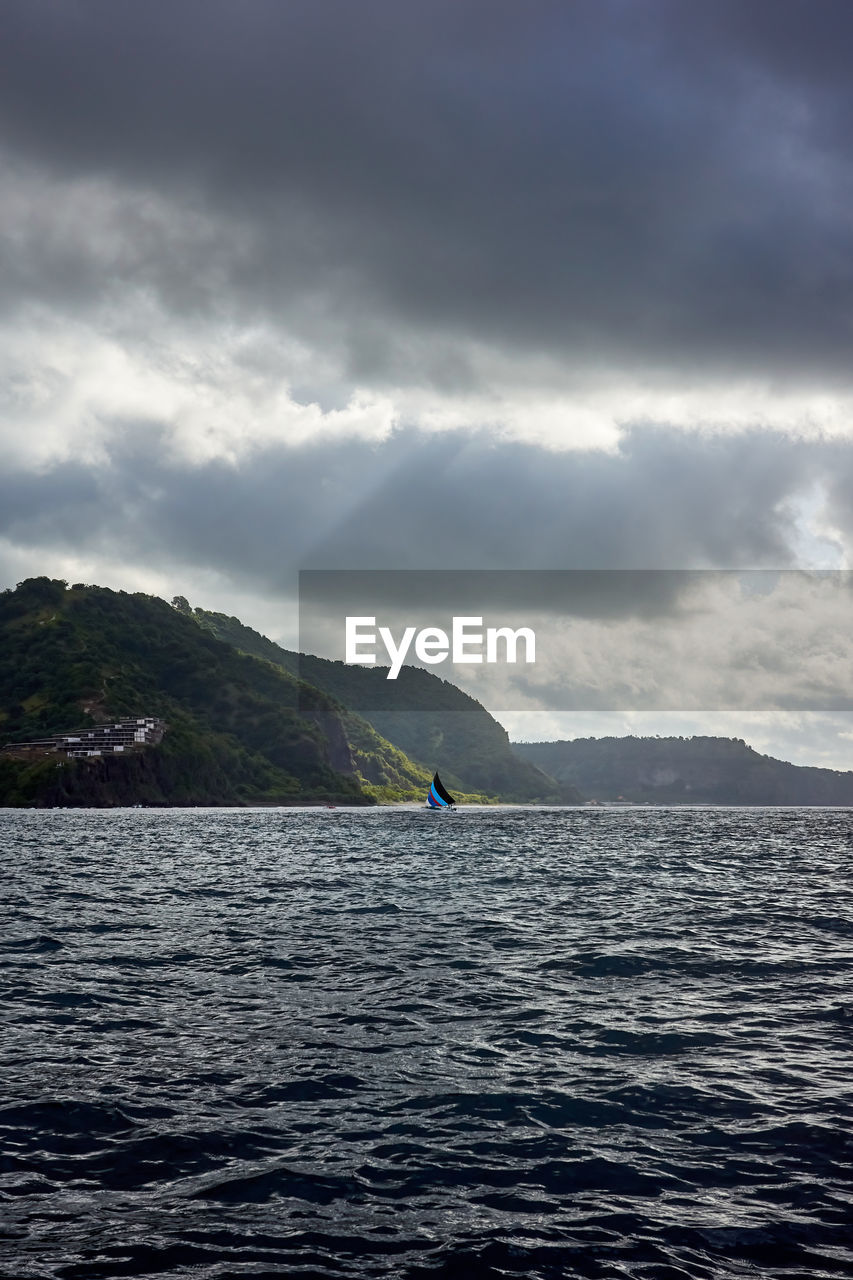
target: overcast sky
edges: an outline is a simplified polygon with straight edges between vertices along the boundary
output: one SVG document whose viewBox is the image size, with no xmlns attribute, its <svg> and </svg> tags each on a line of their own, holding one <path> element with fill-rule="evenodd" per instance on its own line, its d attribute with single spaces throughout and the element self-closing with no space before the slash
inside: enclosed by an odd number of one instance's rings
<svg viewBox="0 0 853 1280">
<path fill-rule="evenodd" d="M 845 0 L 525 0 L 359 0 L 180 0 L 127 5 L 108 0 L 6 0 L 0 58 L 0 339 L 3 457 L 0 491 L 0 580 L 7 586 L 34 572 L 190 598 L 292 642 L 294 577 L 299 567 L 426 568 L 849 567 L 853 542 L 853 82 L 853 7 Z M 851 740 L 809 736 L 789 710 L 763 745 L 853 765 Z"/>
</svg>

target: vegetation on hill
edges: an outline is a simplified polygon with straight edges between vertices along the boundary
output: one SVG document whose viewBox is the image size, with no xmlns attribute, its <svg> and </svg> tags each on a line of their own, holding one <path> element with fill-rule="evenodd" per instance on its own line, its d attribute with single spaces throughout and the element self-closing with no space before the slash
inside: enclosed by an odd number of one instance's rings
<svg viewBox="0 0 853 1280">
<path fill-rule="evenodd" d="M 367 721 L 375 732 L 417 764 L 428 778 L 437 768 L 446 786 L 461 798 L 481 793 L 514 802 L 578 803 L 582 797 L 572 784 L 558 783 L 534 763 L 520 760 L 512 751 L 506 731 L 480 703 L 450 683 L 419 667 L 403 667 L 396 681 L 389 681 L 383 667 L 354 666 L 286 650 L 232 617 L 195 608 L 194 615 L 202 626 L 242 651 L 266 659 L 356 711 L 362 722 Z"/>
<path fill-rule="evenodd" d="M 169 727 L 161 746 L 125 756 L 75 761 L 46 756 L 30 761 L 0 755 L 0 804 L 189 804 L 294 803 L 325 799 L 354 803 L 369 801 L 360 784 L 339 710 L 326 694 L 301 685 L 281 668 L 242 654 L 160 599 L 79 584 L 69 589 L 64 582 L 43 578 L 30 579 L 0 596 L 0 741 L 15 741 L 92 725 L 109 718 L 149 714 L 164 717 Z"/>
<path fill-rule="evenodd" d="M 758 753 L 741 740 L 715 737 L 667 738 L 607 737 L 545 743 L 520 743 L 514 749 L 521 759 L 536 764 L 557 778 L 578 786 L 588 797 L 604 801 L 622 799 L 640 803 L 708 803 L 734 805 L 853 805 L 853 773 L 820 768 L 797 766 Z"/>
</svg>

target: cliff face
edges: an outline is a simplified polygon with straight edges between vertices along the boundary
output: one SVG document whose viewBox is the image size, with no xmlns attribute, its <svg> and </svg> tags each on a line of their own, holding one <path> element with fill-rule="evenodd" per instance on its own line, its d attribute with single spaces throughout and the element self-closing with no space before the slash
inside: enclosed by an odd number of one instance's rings
<svg viewBox="0 0 853 1280">
<path fill-rule="evenodd" d="M 174 743 L 164 740 L 163 746 L 133 753 L 82 760 L 45 756 L 22 763 L 0 754 L 0 793 L 3 805 L 41 808 L 64 807 L 160 806 L 165 805 L 196 806 L 242 805 L 244 797 L 233 776 L 234 757 L 216 750 L 216 746 L 201 747 L 195 742 L 191 756 Z"/>
<path fill-rule="evenodd" d="M 328 759 L 330 766 L 339 773 L 354 777 L 356 771 L 356 765 L 351 747 L 346 734 L 340 714 L 330 708 L 306 712 L 301 708 L 303 716 L 318 727 L 325 740 Z"/>
<path fill-rule="evenodd" d="M 642 738 L 629 737 L 514 744 L 518 757 L 535 763 L 559 779 L 575 783 L 588 797 L 603 800 L 625 799 L 637 802 L 766 805 L 853 805 L 853 773 L 799 766 L 759 754 L 741 740 L 709 737 L 677 738 Z"/>
</svg>

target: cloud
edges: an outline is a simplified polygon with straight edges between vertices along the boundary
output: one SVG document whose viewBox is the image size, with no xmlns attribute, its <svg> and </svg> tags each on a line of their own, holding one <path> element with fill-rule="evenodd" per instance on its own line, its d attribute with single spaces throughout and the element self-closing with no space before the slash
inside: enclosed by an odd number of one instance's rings
<svg viewBox="0 0 853 1280">
<path fill-rule="evenodd" d="M 37 469 L 7 470 L 0 494 L 0 534 L 48 552 L 69 542 L 94 556 L 119 547 L 129 560 L 212 568 L 264 593 L 289 589 L 299 568 L 639 569 L 713 567 L 781 567 L 794 563 L 790 539 L 797 494 L 850 461 L 849 446 L 814 447 L 763 432 L 691 440 L 681 432 L 640 430 L 627 434 L 618 452 L 548 453 L 533 445 L 497 441 L 487 433 L 455 432 L 437 437 L 417 431 L 396 431 L 381 445 L 368 439 L 319 440 L 292 446 L 266 442 L 237 459 L 188 459 L 169 450 L 169 424 L 142 421 L 114 423 L 102 442 L 104 456 L 87 465 L 71 459 Z"/>
<path fill-rule="evenodd" d="M 646 616 L 629 615 L 621 618 L 565 618 L 539 627 L 536 667 L 505 669 L 503 697 L 521 694 L 518 703 L 499 701 L 495 690 L 486 698 L 490 706 L 540 705 L 545 709 L 648 711 L 777 710 L 800 712 L 853 711 L 851 626 L 853 601 L 849 574 L 760 574 L 758 584 L 749 575 L 709 573 L 690 576 L 679 597 L 679 608 Z"/>
<path fill-rule="evenodd" d="M 16 161 L 12 196 L 27 213 L 5 258 L 14 297 L 92 317 L 102 331 L 133 324 L 134 308 L 181 323 L 198 341 L 215 341 L 225 327 L 255 328 L 282 345 L 281 380 L 298 380 L 292 348 L 311 351 L 303 381 L 337 402 L 356 386 L 394 397 L 399 420 L 466 420 L 523 433 L 553 405 L 549 443 L 580 433 L 580 444 L 614 443 L 614 432 L 643 414 L 661 422 L 663 404 L 706 426 L 734 412 L 732 388 L 752 400 L 754 420 L 807 427 L 822 398 L 848 407 L 853 240 L 848 147 L 852 94 L 838 57 L 852 23 L 844 5 L 829 4 L 817 23 L 791 0 L 755 0 L 747 17 L 739 6 L 536 1 L 529 5 L 375 0 L 364 5 L 186 2 L 175 9 L 88 4 L 7 5 L 0 99 L 7 147 Z"/>
</svg>

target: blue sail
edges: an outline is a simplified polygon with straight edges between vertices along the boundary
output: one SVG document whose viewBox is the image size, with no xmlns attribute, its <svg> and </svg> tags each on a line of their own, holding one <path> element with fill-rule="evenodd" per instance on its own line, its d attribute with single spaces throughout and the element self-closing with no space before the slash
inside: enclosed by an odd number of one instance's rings
<svg viewBox="0 0 853 1280">
<path fill-rule="evenodd" d="M 445 789 L 440 780 L 439 776 L 436 771 L 428 792 L 427 799 L 427 806 L 431 808 L 445 808 L 452 807 L 456 803 L 454 799 Z"/>
</svg>

